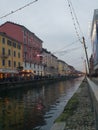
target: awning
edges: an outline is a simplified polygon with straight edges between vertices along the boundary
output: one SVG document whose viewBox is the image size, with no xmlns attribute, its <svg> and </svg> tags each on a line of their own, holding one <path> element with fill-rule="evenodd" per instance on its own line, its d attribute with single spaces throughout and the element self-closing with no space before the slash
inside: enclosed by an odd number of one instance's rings
<svg viewBox="0 0 98 130">
<path fill-rule="evenodd" d="M 20 71 L 19 74 L 31 75 L 34 75 L 34 72 L 24 71 Z"/>
<path fill-rule="evenodd" d="M 12 73 L 17 74 L 20 73 L 16 70 L 13 70 L 5 68 L 1 69 L 0 68 L 0 73 Z"/>
</svg>

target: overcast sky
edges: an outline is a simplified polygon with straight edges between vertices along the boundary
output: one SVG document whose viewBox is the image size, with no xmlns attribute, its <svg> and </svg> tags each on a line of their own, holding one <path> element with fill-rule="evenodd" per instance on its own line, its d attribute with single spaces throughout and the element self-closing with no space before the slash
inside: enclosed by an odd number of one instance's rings
<svg viewBox="0 0 98 130">
<path fill-rule="evenodd" d="M 31 5 L 9 16 L 2 19 L 0 19 L 0 24 L 2 24 L 7 21 L 9 21 L 17 23 L 25 26 L 26 27 L 36 35 L 43 41 L 43 47 L 55 54 L 59 59 L 63 60 L 67 63 L 74 66 L 75 68 L 79 70 L 83 70 L 84 68 L 84 62 L 83 64 L 84 58 L 84 54 L 83 45 L 78 41 L 74 26 L 67 0 L 38 0 L 38 1 Z M 98 8 L 98 1 L 96 0 L 71 0 L 74 9 L 80 26 L 83 33 L 83 35 L 81 35 L 81 32 L 79 32 L 80 36 L 83 36 L 85 37 L 87 48 L 89 57 L 91 53 L 91 48 L 90 35 L 89 37 L 90 32 L 90 28 L 93 16 L 94 10 Z M 25 5 L 28 3 L 34 1 L 32 0 L 3 0 L 0 4 L 0 17 Z"/>
</svg>

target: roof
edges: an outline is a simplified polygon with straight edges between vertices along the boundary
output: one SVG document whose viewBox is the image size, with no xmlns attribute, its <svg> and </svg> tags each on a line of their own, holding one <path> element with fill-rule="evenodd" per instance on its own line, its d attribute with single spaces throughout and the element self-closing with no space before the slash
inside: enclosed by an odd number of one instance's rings
<svg viewBox="0 0 98 130">
<path fill-rule="evenodd" d="M 6 22 L 1 25 L 0 26 L 1 27 L 8 23 L 11 24 L 18 26 L 24 29 L 25 30 L 26 30 L 32 34 L 41 42 L 44 42 L 39 38 L 32 32 L 24 26 L 13 22 L 8 21 Z"/>
<path fill-rule="evenodd" d="M 21 42 L 9 36 L 4 32 L 0 32 L 0 35 L 8 38 L 12 40 L 22 44 Z"/>
</svg>

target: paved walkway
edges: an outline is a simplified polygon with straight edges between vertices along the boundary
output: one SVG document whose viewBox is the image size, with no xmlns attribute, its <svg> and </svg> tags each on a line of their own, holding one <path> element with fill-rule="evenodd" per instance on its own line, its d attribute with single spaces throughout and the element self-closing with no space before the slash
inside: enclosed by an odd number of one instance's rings
<svg viewBox="0 0 98 130">
<path fill-rule="evenodd" d="M 73 113 L 73 115 L 67 118 L 69 119 L 65 120 L 65 128 L 62 130 L 96 130 L 95 125 L 95 119 L 94 112 L 92 110 L 91 99 L 89 93 L 89 85 L 86 80 L 84 81 L 83 82 L 77 91 L 78 103 L 77 107 Z M 51 129 L 54 130 L 58 130 L 56 127 L 55 129 Z M 61 130 L 60 128 L 59 130 Z"/>
<path fill-rule="evenodd" d="M 55 123 L 51 129 L 52 130 L 64 130 L 65 126 L 65 122 L 58 122 L 60 123 Z"/>
</svg>

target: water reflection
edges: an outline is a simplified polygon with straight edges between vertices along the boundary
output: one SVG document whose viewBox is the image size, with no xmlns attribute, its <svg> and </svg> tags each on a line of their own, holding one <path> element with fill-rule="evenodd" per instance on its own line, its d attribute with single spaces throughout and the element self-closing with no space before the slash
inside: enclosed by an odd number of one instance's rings
<svg viewBox="0 0 98 130">
<path fill-rule="evenodd" d="M 78 80 L 76 79 L 74 80 L 66 81 L 43 86 L 36 86 L 33 88 L 28 88 L 8 91 L 1 93 L 0 94 L 0 130 L 35 130 L 33 129 L 40 130 L 49 130 L 53 122 L 62 111 L 64 107 L 68 100 L 76 90 L 78 87 L 82 79 Z"/>
</svg>

